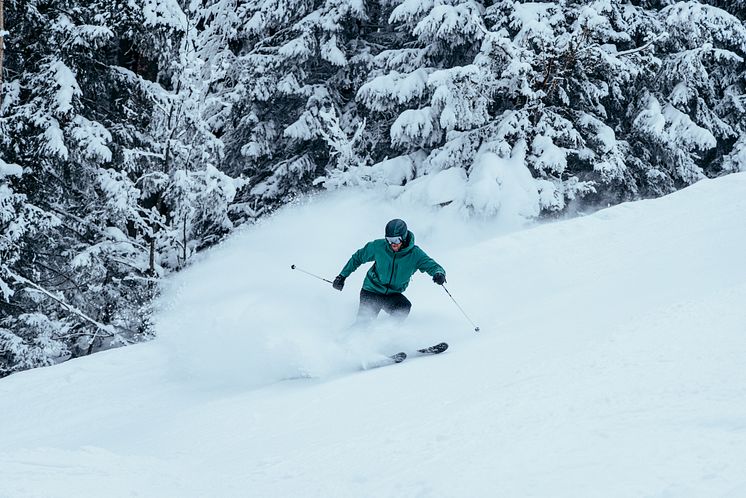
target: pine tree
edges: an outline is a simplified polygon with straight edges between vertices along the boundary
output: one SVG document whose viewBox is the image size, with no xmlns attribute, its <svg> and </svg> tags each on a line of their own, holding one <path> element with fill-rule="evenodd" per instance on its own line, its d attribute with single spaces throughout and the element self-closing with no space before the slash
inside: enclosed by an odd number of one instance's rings
<svg viewBox="0 0 746 498">
<path fill-rule="evenodd" d="M 444 5 L 404 1 L 393 9 L 389 21 L 399 23 L 406 35 L 392 38 L 400 48 L 381 51 L 373 60 L 379 63 L 358 92 L 358 100 L 370 113 L 368 122 L 384 122 L 391 135 L 391 147 L 403 155 L 396 163 L 397 175 L 376 170 L 392 170 L 390 159 L 372 167 L 332 175 L 326 182 L 329 187 L 369 180 L 407 184 L 398 190 L 425 202 L 492 216 L 499 210 L 503 168 L 479 159 L 484 153 L 500 164 L 525 165 L 536 180 L 534 188 L 539 210 L 546 212 L 566 210 L 572 200 L 583 199 L 599 204 L 666 193 L 723 170 L 734 170 L 733 159 L 741 156 L 729 153 L 736 138 L 743 135 L 743 108 L 742 23 L 722 10 L 692 2 L 640 7 L 616 1 L 546 3 L 498 1 L 488 6 L 466 2 Z"/>
<path fill-rule="evenodd" d="M 150 307 L 159 277 L 185 266 L 195 252 L 220 240 L 240 223 L 256 218 L 308 190 L 353 185 L 384 187 L 390 194 L 472 215 L 495 217 L 511 212 L 526 217 L 664 194 L 704 178 L 746 169 L 746 29 L 744 1 L 566 0 L 550 3 L 509 0 L 365 0 L 115 0 L 0 0 L 0 375 L 151 337 Z"/>
<path fill-rule="evenodd" d="M 220 146 L 200 120 L 204 94 L 190 71 L 198 63 L 187 60 L 189 20 L 175 1 L 92 2 L 26 0 L 14 2 L 8 14 L 14 29 L 6 39 L 10 48 L 0 116 L 2 172 L 2 256 L 3 307 L 10 312 L 2 318 L 2 374 L 152 337 L 149 306 L 156 291 L 156 280 L 170 268 L 180 267 L 191 254 L 183 250 L 179 260 L 174 234 L 183 210 L 167 198 L 183 181 L 186 169 L 203 187 L 187 244 L 194 248 L 208 245 L 231 228 L 226 212 L 236 191 L 232 179 L 213 170 Z"/>
<path fill-rule="evenodd" d="M 636 165 L 645 173 L 640 182 L 645 195 L 661 195 L 695 182 L 707 176 L 713 176 L 724 170 L 734 170 L 727 160 L 734 144 L 744 133 L 744 105 L 740 102 L 746 89 L 744 58 L 746 54 L 746 28 L 740 20 L 721 9 L 691 1 L 676 3 L 661 9 L 658 15 L 663 32 L 667 35 L 659 44 L 660 67 L 654 78 L 646 81 L 646 88 L 640 90 L 637 108 L 639 113 L 633 117 L 631 142 Z"/>
<path fill-rule="evenodd" d="M 645 23 L 652 24 L 642 9 L 610 2 L 541 4 L 506 1 L 487 6 L 471 2 L 460 2 L 449 6 L 404 2 L 392 11 L 391 22 L 400 22 L 412 35 L 400 41 L 403 48 L 380 53 L 381 69 L 358 93 L 361 102 L 380 119 L 392 112 L 395 116 L 390 126 L 392 147 L 407 153 L 417 176 L 427 176 L 406 188 L 432 197 L 426 183 L 450 183 L 449 194 L 423 200 L 489 215 L 499 207 L 499 199 L 485 200 L 484 195 L 500 197 L 491 185 L 501 183 L 499 168 L 485 166 L 480 156 L 487 153 L 529 168 L 536 180 L 534 188 L 540 210 L 563 210 L 569 200 L 598 191 L 600 185 L 634 191 L 635 187 L 625 162 L 629 146 L 614 134 L 629 98 L 625 91 L 631 82 L 651 72 L 650 39 L 638 45 L 637 32 Z M 424 162 L 417 159 L 419 153 L 425 153 Z"/>
<path fill-rule="evenodd" d="M 354 100 L 356 85 L 367 68 L 371 43 L 363 36 L 371 30 L 365 3 L 335 0 L 308 2 L 280 0 L 255 0 L 235 6 L 229 1 L 211 1 L 199 11 L 201 30 L 199 46 L 215 56 L 218 67 L 210 73 L 219 76 L 213 85 L 224 105 L 215 107 L 215 116 L 209 118 L 225 145 L 225 170 L 230 174 L 246 173 L 249 177 L 249 187 L 242 198 L 247 204 L 271 207 L 287 201 L 289 197 L 312 188 L 313 181 L 329 166 L 344 161 L 366 161 L 365 143 L 356 143 L 351 154 L 339 153 L 341 149 L 349 150 L 348 145 L 341 145 L 342 134 L 349 140 L 359 130 L 361 121 L 357 115 Z"/>
</svg>

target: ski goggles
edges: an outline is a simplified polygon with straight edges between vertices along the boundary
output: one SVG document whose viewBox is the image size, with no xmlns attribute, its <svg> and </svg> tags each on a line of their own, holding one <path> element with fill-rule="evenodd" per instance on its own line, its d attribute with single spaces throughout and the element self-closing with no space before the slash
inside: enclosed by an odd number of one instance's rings
<svg viewBox="0 0 746 498">
<path fill-rule="evenodd" d="M 394 244 L 402 244 L 404 239 L 400 236 L 388 237 L 389 236 L 385 237 L 385 238 L 388 243 L 393 245 Z"/>
</svg>

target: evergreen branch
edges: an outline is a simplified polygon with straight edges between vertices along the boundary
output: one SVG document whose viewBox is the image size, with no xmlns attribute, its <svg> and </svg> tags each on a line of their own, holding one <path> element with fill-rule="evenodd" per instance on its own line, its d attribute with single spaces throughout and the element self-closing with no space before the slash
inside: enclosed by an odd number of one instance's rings
<svg viewBox="0 0 746 498">
<path fill-rule="evenodd" d="M 90 229 L 106 240 L 110 240 L 111 237 L 96 226 L 90 222 L 70 213 L 67 212 L 53 206 L 47 208 L 56 213 L 69 218 Z M 149 248 L 131 239 L 126 242 L 144 251 L 148 251 Z M 92 245 L 96 243 L 95 241 L 88 239 L 83 235 L 69 227 L 62 225 L 78 234 L 82 238 Z M 122 241 L 113 241 L 117 243 Z"/>
<path fill-rule="evenodd" d="M 114 326 L 103 324 L 85 314 L 76 308 L 55 295 L 51 292 L 32 281 L 24 277 L 13 272 L 10 272 L 10 276 L 19 283 L 31 286 L 31 287 L 52 299 L 69 312 L 77 316 L 87 322 L 95 326 L 97 330 L 105 332 L 113 336 L 115 332 Z"/>
<path fill-rule="evenodd" d="M 35 264 L 53 273 L 72 284 L 72 286 L 82 294 L 84 291 L 79 285 L 79 284 L 72 279 L 69 275 L 63 273 L 58 270 L 38 261 L 35 261 Z"/>
<path fill-rule="evenodd" d="M 136 281 L 134 282 L 140 281 L 150 283 L 158 283 L 160 282 L 160 278 L 144 277 L 136 275 L 128 275 L 124 277 L 123 276 L 122 281 Z"/>
<path fill-rule="evenodd" d="M 62 335 L 57 335 L 56 338 L 66 340 L 83 337 L 93 337 L 94 339 L 98 337 L 110 338 L 115 336 L 112 334 L 98 334 L 84 331 L 82 332 L 75 332 L 70 334 Z"/>
<path fill-rule="evenodd" d="M 633 49 L 616 53 L 617 56 L 623 56 L 633 54 L 645 50 L 651 46 L 655 43 L 669 35 L 666 33 L 662 33 L 649 41 L 644 45 L 640 47 Z"/>
<path fill-rule="evenodd" d="M 131 263 L 118 258 L 111 258 L 111 261 L 133 269 L 137 271 L 138 272 L 142 272 L 144 271 L 140 268 Z"/>
</svg>

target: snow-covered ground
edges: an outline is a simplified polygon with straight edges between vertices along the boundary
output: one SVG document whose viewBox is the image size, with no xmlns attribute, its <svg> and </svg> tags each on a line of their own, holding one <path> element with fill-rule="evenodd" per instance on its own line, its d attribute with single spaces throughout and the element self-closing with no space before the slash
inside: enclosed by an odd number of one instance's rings
<svg viewBox="0 0 746 498">
<path fill-rule="evenodd" d="M 621 205 L 585 217 L 511 231 L 505 219 L 489 225 L 382 200 L 374 194 L 335 193 L 289 207 L 261 225 L 243 230 L 168 283 L 158 318 L 159 340 L 0 379 L 0 498 L 49 497 L 745 497 L 746 488 L 746 173 L 697 184 L 665 198 Z M 364 269 L 357 270 L 340 294 L 329 285 L 290 268 L 291 264 L 332 279 L 353 251 L 380 233 L 391 217 L 406 218 L 420 246 L 448 270 L 448 289 L 482 330 L 478 335 L 444 292 L 425 275 L 416 274 L 407 294 L 414 304 L 410 318 L 401 327 L 382 319 L 370 330 L 350 330 Z M 448 353 L 363 372 L 359 366 L 396 351 L 429 345 L 444 338 L 452 345 Z"/>
</svg>

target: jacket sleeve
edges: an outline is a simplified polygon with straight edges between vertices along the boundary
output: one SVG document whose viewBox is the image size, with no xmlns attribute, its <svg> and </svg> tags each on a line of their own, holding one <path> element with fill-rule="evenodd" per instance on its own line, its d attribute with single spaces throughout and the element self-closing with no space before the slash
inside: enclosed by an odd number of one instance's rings
<svg viewBox="0 0 746 498">
<path fill-rule="evenodd" d="M 346 278 L 352 273 L 361 265 L 367 262 L 374 261 L 375 257 L 375 252 L 373 246 L 374 242 L 369 242 L 363 247 L 355 252 L 340 272 L 340 275 Z"/>
<path fill-rule="evenodd" d="M 436 262 L 420 249 L 420 256 L 418 262 L 418 268 L 421 272 L 425 272 L 432 276 L 438 273 L 446 274 L 445 270 Z"/>
</svg>

